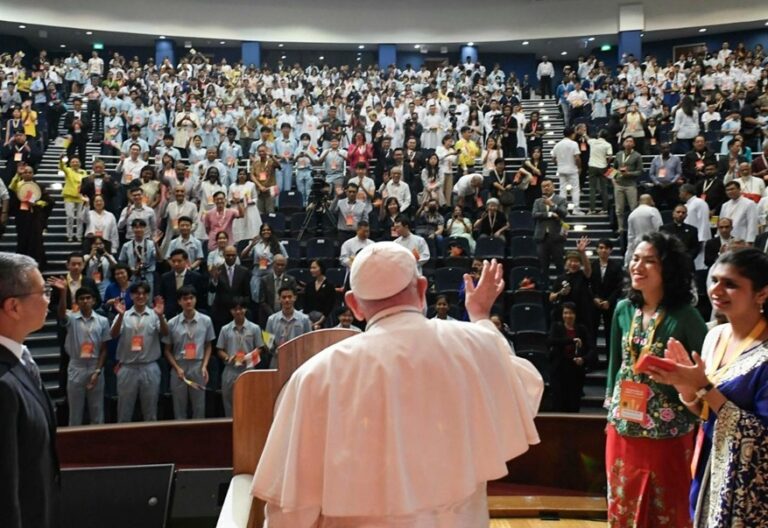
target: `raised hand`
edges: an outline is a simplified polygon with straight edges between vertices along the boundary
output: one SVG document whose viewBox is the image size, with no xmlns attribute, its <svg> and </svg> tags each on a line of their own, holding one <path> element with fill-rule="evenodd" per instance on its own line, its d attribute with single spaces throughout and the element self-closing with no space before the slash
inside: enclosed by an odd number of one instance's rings
<svg viewBox="0 0 768 528">
<path fill-rule="evenodd" d="M 51 277 L 45 282 L 51 286 L 61 291 L 61 292 L 65 292 L 67 288 L 67 284 L 65 279 L 61 277 Z"/>
<path fill-rule="evenodd" d="M 115 311 L 120 315 L 124 314 L 126 310 L 125 302 L 121 299 L 116 299 L 113 306 Z"/>
<path fill-rule="evenodd" d="M 164 313 L 164 301 L 163 297 L 157 295 L 154 299 L 154 305 L 153 309 L 155 313 L 159 316 L 162 316 Z"/>
<path fill-rule="evenodd" d="M 588 247 L 591 241 L 587 236 L 582 236 L 577 243 L 577 250 L 580 252 L 585 252 Z"/>
<path fill-rule="evenodd" d="M 472 275 L 468 274 L 464 274 L 464 280 L 466 296 L 465 307 L 469 316 L 471 321 L 476 321 L 488 318 L 490 314 L 490 310 L 497 298 L 504 289 L 503 266 L 495 259 L 483 262 L 483 268 L 477 285 L 474 284 Z"/>
</svg>

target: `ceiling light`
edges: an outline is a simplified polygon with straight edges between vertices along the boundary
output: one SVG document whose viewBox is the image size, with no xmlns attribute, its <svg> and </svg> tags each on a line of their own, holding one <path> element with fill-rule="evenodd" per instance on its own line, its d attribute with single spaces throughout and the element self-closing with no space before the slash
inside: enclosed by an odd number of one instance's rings
<svg viewBox="0 0 768 528">
<path fill-rule="evenodd" d="M 562 51 L 564 52 L 561 52 L 562 57 L 563 56 L 567 55 L 567 51 Z"/>
<path fill-rule="evenodd" d="M 86 33 L 84 34 L 89 35 L 93 35 L 93 32 L 91 31 L 86 31 Z"/>
<path fill-rule="evenodd" d="M 640 33 L 640 36 L 641 38 L 645 36 L 645 33 Z"/>
<path fill-rule="evenodd" d="M 529 45 L 529 41 L 524 41 L 523 40 L 522 45 L 525 46 Z"/>
<path fill-rule="evenodd" d="M 66 48 L 66 44 L 60 44 L 60 48 Z"/>
<path fill-rule="evenodd" d="M 278 45 L 279 49 L 280 48 L 284 47 L 284 45 L 285 44 L 281 43 L 279 44 Z"/>
<path fill-rule="evenodd" d="M 474 42 L 469 42 L 468 41 L 467 46 L 474 46 Z"/>
<path fill-rule="evenodd" d="M 707 31 L 707 28 L 700 28 L 699 31 L 699 33 L 703 33 Z"/>
<path fill-rule="evenodd" d="M 587 40 L 590 42 L 594 41 L 595 39 L 595 37 L 589 37 Z"/>
<path fill-rule="evenodd" d="M 357 57 L 356 60 L 357 61 L 361 61 L 361 57 Z"/>
<path fill-rule="evenodd" d="M 23 29 L 27 28 L 26 27 L 26 25 L 22 25 L 24 24 L 20 25 L 19 24 L 18 28 Z M 768 23 L 765 24 L 768 25 Z"/>
<path fill-rule="evenodd" d="M 324 56 L 319 56 L 319 60 L 321 61 L 324 60 Z"/>
<path fill-rule="evenodd" d="M 285 60 L 287 57 L 286 55 L 282 55 L 281 58 L 281 60 Z"/>
<path fill-rule="evenodd" d="M 768 26 L 768 21 L 767 22 L 766 20 L 765 25 Z"/>
<path fill-rule="evenodd" d="M 226 44 L 226 41 L 220 41 L 220 45 L 222 45 Z"/>
<path fill-rule="evenodd" d="M 166 39 L 166 36 L 162 35 L 158 37 L 158 38 L 162 40 L 162 39 Z"/>
<path fill-rule="evenodd" d="M 365 46 L 361 44 L 361 45 L 358 46 L 358 49 L 362 49 L 361 50 L 365 48 Z"/>
<path fill-rule="evenodd" d="M 418 44 L 414 45 L 415 50 L 416 49 L 418 49 L 422 46 L 419 44 Z"/>
</svg>

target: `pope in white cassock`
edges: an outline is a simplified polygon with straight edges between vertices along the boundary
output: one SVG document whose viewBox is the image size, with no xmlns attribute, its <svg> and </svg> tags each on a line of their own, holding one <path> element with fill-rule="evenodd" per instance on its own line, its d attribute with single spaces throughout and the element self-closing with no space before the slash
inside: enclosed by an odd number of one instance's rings
<svg viewBox="0 0 768 528">
<path fill-rule="evenodd" d="M 486 482 L 506 475 L 506 461 L 520 455 L 540 441 L 534 423 L 543 390 L 542 378 L 529 362 L 517 357 L 489 319 L 490 308 L 504 287 L 502 265 L 486 261 L 477 286 L 465 275 L 466 307 L 472 323 L 427 319 L 423 314 L 428 280 L 418 273 L 416 261 L 410 251 L 389 241 L 364 247 L 353 262 L 346 302 L 358 319 L 369 321 L 365 332 L 328 347 L 301 366 L 287 383 L 277 403 L 274 421 L 252 483 L 252 494 L 266 501 L 266 525 L 270 528 L 387 528 L 476 528 L 489 526 Z"/>
</svg>

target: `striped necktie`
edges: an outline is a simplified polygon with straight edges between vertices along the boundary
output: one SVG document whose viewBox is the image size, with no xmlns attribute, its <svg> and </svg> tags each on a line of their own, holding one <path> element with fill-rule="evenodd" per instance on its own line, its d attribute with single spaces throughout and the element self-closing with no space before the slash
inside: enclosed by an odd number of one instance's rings
<svg viewBox="0 0 768 528">
<path fill-rule="evenodd" d="M 39 369 L 32 356 L 29 350 L 26 346 L 22 346 L 22 352 L 21 357 L 23 366 L 34 380 L 39 388 L 42 388 L 42 382 L 40 373 Z"/>
</svg>

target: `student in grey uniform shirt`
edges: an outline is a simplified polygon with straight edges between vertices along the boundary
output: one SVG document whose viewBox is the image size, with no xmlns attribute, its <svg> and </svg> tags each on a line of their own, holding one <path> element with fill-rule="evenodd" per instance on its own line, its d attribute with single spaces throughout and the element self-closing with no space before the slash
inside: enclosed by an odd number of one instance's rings
<svg viewBox="0 0 768 528">
<path fill-rule="evenodd" d="M 104 424 L 104 379 L 102 372 L 106 359 L 107 343 L 111 338 L 109 320 L 93 311 L 96 295 L 90 288 L 80 287 L 74 295 L 78 311 L 66 311 L 66 281 L 61 278 L 50 278 L 49 284 L 60 291 L 57 315 L 60 325 L 67 330 L 64 348 L 70 359 L 67 370 L 67 397 L 69 404 L 69 426 L 82 425 L 85 405 L 87 401 L 89 419 L 91 424 Z"/>
<path fill-rule="evenodd" d="M 278 291 L 281 306 L 281 310 L 269 316 L 266 325 L 266 331 L 274 337 L 274 344 L 275 348 L 292 339 L 311 331 L 311 323 L 309 317 L 302 312 L 295 309 L 296 293 L 290 286 L 281 286 Z M 270 366 L 273 367 L 276 365 L 276 354 L 272 359 Z"/>
<path fill-rule="evenodd" d="M 115 301 L 114 308 L 118 315 L 112 324 L 111 335 L 113 339 L 120 337 L 116 352 L 118 362 L 117 381 L 118 405 L 118 422 L 131 422 L 137 395 L 140 401 L 143 419 L 147 421 L 156 421 L 160 382 L 161 375 L 158 363 L 161 353 L 160 343 L 161 337 L 168 335 L 169 329 L 164 314 L 164 302 L 161 297 L 156 298 L 153 310 L 148 307 L 150 287 L 146 282 L 139 282 L 131 285 L 129 292 L 134 306 L 127 310 L 123 301 Z"/>
<path fill-rule="evenodd" d="M 178 289 L 177 295 L 182 311 L 168 322 L 169 333 L 161 339 L 165 345 L 165 357 L 177 376 L 172 376 L 170 381 L 175 420 L 187 419 L 188 404 L 192 406 L 192 419 L 201 419 L 205 417 L 205 393 L 203 389 L 209 381 L 208 366 L 212 351 L 212 343 L 215 338 L 213 324 L 210 318 L 196 310 L 197 295 L 194 286 L 188 285 Z M 197 387 L 189 386 L 184 380 L 192 381 Z"/>
<path fill-rule="evenodd" d="M 268 365 L 267 350 L 263 341 L 261 328 L 256 324 L 246 319 L 246 313 L 250 299 L 238 297 L 233 300 L 230 310 L 233 320 L 221 329 L 216 346 L 218 355 L 225 365 L 222 377 L 222 394 L 225 416 L 232 417 L 232 399 L 234 383 L 239 375 L 249 369 L 256 368 L 263 362 Z"/>
</svg>

